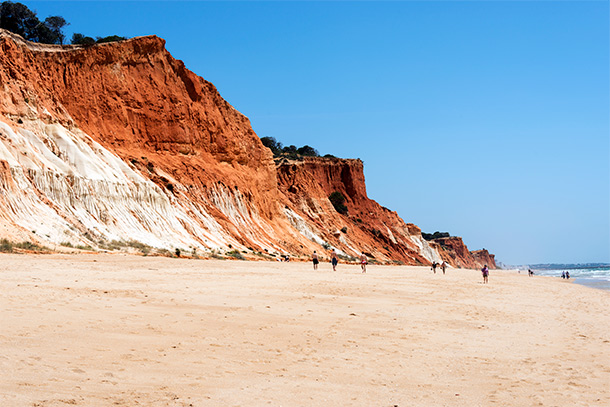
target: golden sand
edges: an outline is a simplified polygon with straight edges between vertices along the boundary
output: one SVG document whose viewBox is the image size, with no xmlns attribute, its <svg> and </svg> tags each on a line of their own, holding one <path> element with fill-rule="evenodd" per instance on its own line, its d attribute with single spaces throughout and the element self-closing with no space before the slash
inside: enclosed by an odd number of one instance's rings
<svg viewBox="0 0 610 407">
<path fill-rule="evenodd" d="M 0 406 L 397 406 L 609 406 L 610 398 L 610 293 L 576 285 L 563 280 L 492 270 L 489 285 L 483 285 L 479 271 L 449 269 L 446 275 L 432 273 L 429 268 L 369 266 L 368 274 L 361 274 L 358 266 L 339 265 L 337 273 L 325 262 L 315 272 L 309 263 L 287 263 L 193 260 L 113 255 L 1 255 L 0 280 Z"/>
</svg>

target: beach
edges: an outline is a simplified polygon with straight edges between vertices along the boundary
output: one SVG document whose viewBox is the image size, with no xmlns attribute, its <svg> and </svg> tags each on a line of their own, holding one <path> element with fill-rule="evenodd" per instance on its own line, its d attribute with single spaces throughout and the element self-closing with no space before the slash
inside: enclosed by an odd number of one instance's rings
<svg viewBox="0 0 610 407">
<path fill-rule="evenodd" d="M 15 406 L 479 406 L 610 406 L 610 293 L 560 280 L 491 269 L 489 284 L 483 285 L 480 271 L 451 269 L 433 274 L 428 267 L 386 266 L 369 265 L 367 274 L 361 274 L 359 266 L 339 264 L 337 273 L 326 261 L 314 272 L 310 263 L 203 260 L 109 254 L 49 255 L 3 254 L 0 276 L 0 406 Z"/>
</svg>

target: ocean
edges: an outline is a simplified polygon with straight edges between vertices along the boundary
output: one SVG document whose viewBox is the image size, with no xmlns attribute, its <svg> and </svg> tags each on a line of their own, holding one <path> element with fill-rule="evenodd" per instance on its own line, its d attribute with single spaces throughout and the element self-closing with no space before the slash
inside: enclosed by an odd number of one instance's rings
<svg viewBox="0 0 610 407">
<path fill-rule="evenodd" d="M 564 272 L 569 271 L 571 280 L 575 283 L 598 289 L 610 290 L 610 266 L 604 265 L 606 266 L 574 268 L 563 268 L 537 269 L 533 266 L 532 269 L 536 275 L 560 278 L 563 271 Z"/>
</svg>

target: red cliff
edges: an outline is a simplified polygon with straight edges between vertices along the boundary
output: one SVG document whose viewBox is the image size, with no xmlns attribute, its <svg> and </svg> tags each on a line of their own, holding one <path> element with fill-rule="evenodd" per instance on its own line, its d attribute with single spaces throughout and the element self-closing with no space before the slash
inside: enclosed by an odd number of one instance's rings
<svg viewBox="0 0 610 407">
<path fill-rule="evenodd" d="M 376 260 L 386 262 L 395 261 L 407 264 L 429 264 L 435 257 L 427 243 L 422 237 L 420 229 L 413 225 L 408 225 L 394 212 L 367 198 L 362 161 L 332 158 L 316 158 L 306 157 L 301 161 L 284 161 L 279 163 L 277 168 L 279 188 L 289 199 L 298 214 L 316 227 L 327 242 L 333 246 L 352 256 L 357 256 L 360 250 Z M 328 199 L 333 192 L 339 192 L 346 198 L 347 214 L 339 214 Z"/>
<path fill-rule="evenodd" d="M 224 100 L 213 85 L 193 73 L 166 51 L 164 40 L 154 36 L 91 46 L 60 46 L 33 44 L 0 29 L 0 190 L 1 236 L 13 239 L 103 247 L 110 241 L 138 241 L 154 247 L 219 253 L 233 249 L 246 253 L 262 252 L 301 255 L 332 246 L 348 258 L 364 251 L 377 261 L 425 264 L 445 258 L 454 264 L 469 266 L 488 258 L 449 254 L 462 250 L 458 247 L 428 245 L 419 229 L 367 197 L 361 160 L 312 158 L 275 164 L 271 152 L 263 146 L 246 117 Z M 327 198 L 335 190 L 346 197 L 347 214 L 338 213 Z"/>
<path fill-rule="evenodd" d="M 461 237 L 447 237 L 445 238 L 434 239 L 431 243 L 437 247 L 443 259 L 454 266 L 464 268 L 482 268 L 483 265 L 487 265 L 491 269 L 497 268 L 495 263 L 494 256 L 489 254 L 486 249 L 470 252 Z"/>
</svg>

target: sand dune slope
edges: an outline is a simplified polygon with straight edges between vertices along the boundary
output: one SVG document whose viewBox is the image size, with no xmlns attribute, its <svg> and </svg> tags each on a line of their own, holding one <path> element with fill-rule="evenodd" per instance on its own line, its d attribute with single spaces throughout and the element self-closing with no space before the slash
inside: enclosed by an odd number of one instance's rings
<svg viewBox="0 0 610 407">
<path fill-rule="evenodd" d="M 372 267 L 364 276 L 356 266 L 341 266 L 335 274 L 326 263 L 315 273 L 309 264 L 224 261 L 206 261 L 109 255 L 63 256 L 1 255 L 0 279 L 0 406 L 336 406 L 610 406 L 610 293 L 542 277 L 530 278 L 510 272 L 492 272 L 489 285 L 481 285 L 479 272 L 451 269 L 446 276 L 415 267 Z"/>
</svg>

